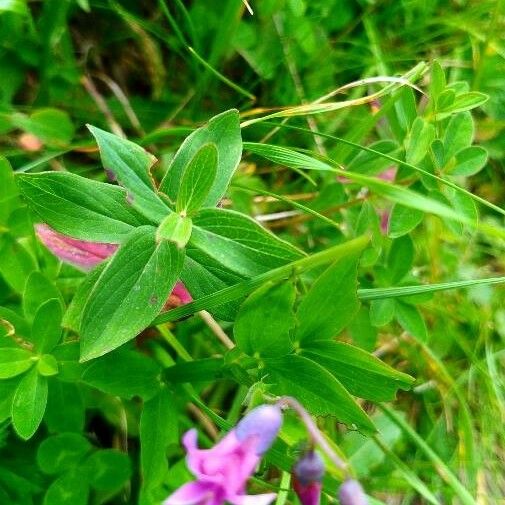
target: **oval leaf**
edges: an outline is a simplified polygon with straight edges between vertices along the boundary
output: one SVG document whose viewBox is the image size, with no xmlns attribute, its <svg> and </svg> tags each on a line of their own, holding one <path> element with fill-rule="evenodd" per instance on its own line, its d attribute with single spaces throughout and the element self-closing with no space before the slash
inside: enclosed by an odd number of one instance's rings
<svg viewBox="0 0 505 505">
<path fill-rule="evenodd" d="M 210 143 L 204 145 L 194 156 L 186 168 L 183 174 L 179 191 L 177 197 L 177 201 L 176 208 L 177 212 L 190 215 L 200 209 L 208 195 L 216 176 L 218 159 L 218 152 L 215 144 Z"/>
<path fill-rule="evenodd" d="M 13 401 L 12 408 L 12 420 L 13 426 L 17 434 L 22 438 L 26 440 L 32 437 L 37 430 L 42 420 L 46 408 L 48 388 L 47 378 L 40 375 L 35 367 L 23 377 L 16 390 Z"/>
<path fill-rule="evenodd" d="M 176 154 L 159 188 L 163 192 L 173 201 L 176 201 L 184 171 L 195 155 L 205 144 L 212 143 L 217 147 L 219 164 L 216 176 L 204 201 L 204 206 L 209 207 L 216 205 L 225 193 L 233 174 L 239 163 L 242 152 L 242 142 L 238 110 L 232 109 L 214 117 L 204 126 L 198 129 L 187 137 Z"/>
<path fill-rule="evenodd" d="M 340 421 L 350 425 L 354 424 L 361 430 L 365 432 L 374 432 L 375 428 L 371 420 L 337 379 L 319 364 L 305 357 L 297 355 L 291 355 L 280 358 L 266 360 L 267 371 L 270 375 L 273 384 L 272 389 L 276 394 L 295 396 L 313 415 L 333 415 Z"/>
<path fill-rule="evenodd" d="M 172 242 L 163 240 L 156 243 L 154 228 L 145 226 L 135 229 L 105 267 L 93 288 L 84 309 L 81 325 L 81 361 L 98 357 L 118 347 L 133 338 L 148 326 L 163 307 L 170 292 L 176 282 L 183 265 L 184 251 L 180 249 Z"/>
<path fill-rule="evenodd" d="M 39 214 L 43 221 L 59 232 L 77 239 L 110 243 L 120 243 L 129 232 L 135 227 L 145 223 L 144 219 L 127 203 L 127 192 L 122 188 L 88 179 L 66 172 L 43 172 L 32 174 L 18 174 L 18 185 L 24 197 L 32 209 Z"/>
</svg>

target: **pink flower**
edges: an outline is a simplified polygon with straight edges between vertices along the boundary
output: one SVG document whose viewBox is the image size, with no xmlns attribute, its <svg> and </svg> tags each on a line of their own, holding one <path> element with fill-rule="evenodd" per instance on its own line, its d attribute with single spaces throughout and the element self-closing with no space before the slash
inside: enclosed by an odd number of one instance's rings
<svg viewBox="0 0 505 505">
<path fill-rule="evenodd" d="M 211 449 L 204 450 L 197 447 L 197 430 L 190 430 L 183 436 L 183 444 L 187 452 L 187 465 L 196 478 L 194 482 L 186 483 L 165 500 L 164 505 L 220 505 L 227 503 L 234 505 L 269 505 L 276 497 L 275 493 L 256 495 L 245 495 L 245 488 L 247 481 L 253 474 L 263 454 L 271 445 L 275 439 L 282 423 L 282 415 L 279 408 L 275 406 L 263 405 L 252 410 L 242 421 Z"/>
<path fill-rule="evenodd" d="M 61 260 L 85 271 L 88 271 L 114 254 L 119 245 L 104 243 L 78 240 L 59 233 L 55 231 L 46 224 L 36 224 L 35 228 L 38 237 L 47 248 Z M 165 308 L 170 308 L 191 302 L 192 298 L 183 283 L 177 282 L 172 291 L 167 301 Z"/>
</svg>

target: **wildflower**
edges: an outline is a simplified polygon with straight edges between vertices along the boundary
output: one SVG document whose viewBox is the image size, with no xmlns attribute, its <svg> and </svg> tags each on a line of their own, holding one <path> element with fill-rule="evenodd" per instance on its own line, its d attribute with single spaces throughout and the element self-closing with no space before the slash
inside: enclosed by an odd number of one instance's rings
<svg viewBox="0 0 505 505">
<path fill-rule="evenodd" d="M 322 487 L 321 481 L 325 471 L 324 463 L 319 454 L 314 451 L 309 451 L 303 455 L 301 459 L 296 463 L 293 469 L 294 479 L 293 487 L 299 498 L 302 505 L 319 505 Z"/>
<path fill-rule="evenodd" d="M 234 505 L 269 505 L 277 496 L 273 493 L 257 495 L 245 495 L 245 488 L 247 481 L 254 472 L 263 454 L 269 449 L 276 437 L 282 422 L 282 415 L 279 408 L 275 406 L 264 405 L 254 409 L 245 417 L 219 442 L 211 449 L 204 450 L 197 448 L 197 430 L 190 430 L 183 436 L 183 444 L 187 453 L 187 465 L 196 478 L 194 482 L 186 483 L 165 500 L 164 505 L 220 505 L 227 503 Z"/>
<path fill-rule="evenodd" d="M 362 487 L 359 482 L 353 479 L 347 479 L 341 486 L 339 491 L 339 495 L 340 505 L 368 505 L 368 500 L 366 496 Z"/>
</svg>

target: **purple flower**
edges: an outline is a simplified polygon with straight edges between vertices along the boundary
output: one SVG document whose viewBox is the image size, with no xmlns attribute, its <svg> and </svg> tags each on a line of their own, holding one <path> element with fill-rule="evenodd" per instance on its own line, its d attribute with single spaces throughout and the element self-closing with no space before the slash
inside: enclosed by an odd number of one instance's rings
<svg viewBox="0 0 505 505">
<path fill-rule="evenodd" d="M 351 479 L 347 479 L 341 486 L 339 492 L 339 499 L 341 505 L 368 505 L 369 502 L 364 491 L 362 487 L 358 481 Z"/>
<path fill-rule="evenodd" d="M 299 498 L 302 505 L 319 505 L 322 487 L 321 481 L 325 471 L 324 463 L 319 454 L 313 451 L 309 451 L 296 463 L 293 469 L 294 479 L 293 486 L 295 491 Z"/>
<path fill-rule="evenodd" d="M 271 445 L 276 437 L 282 423 L 282 415 L 279 408 L 275 406 L 263 405 L 252 410 L 242 421 L 211 449 L 204 450 L 197 448 L 197 430 L 190 430 L 183 436 L 183 444 L 187 453 L 187 465 L 196 478 L 194 482 L 186 483 L 165 500 L 164 505 L 220 505 L 227 503 L 234 505 L 269 505 L 277 496 L 273 493 L 258 495 L 245 495 L 245 488 L 247 481 L 254 472 L 263 454 Z"/>
</svg>

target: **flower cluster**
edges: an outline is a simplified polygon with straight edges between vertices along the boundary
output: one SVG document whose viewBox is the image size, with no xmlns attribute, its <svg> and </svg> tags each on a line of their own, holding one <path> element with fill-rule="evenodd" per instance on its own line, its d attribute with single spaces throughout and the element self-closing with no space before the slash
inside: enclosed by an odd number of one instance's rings
<svg viewBox="0 0 505 505">
<path fill-rule="evenodd" d="M 193 428 L 183 436 L 183 444 L 186 450 L 188 467 L 196 479 L 183 485 L 165 500 L 163 505 L 221 505 L 228 503 L 235 505 L 269 505 L 276 499 L 276 493 L 253 495 L 246 495 L 246 483 L 256 470 L 261 458 L 274 442 L 282 425 L 282 413 L 281 406 L 289 405 L 297 411 L 308 430 L 311 440 L 311 447 L 317 444 L 327 453 L 329 446 L 324 441 L 306 412 L 296 400 L 287 398 L 274 405 L 262 405 L 252 410 L 225 436 L 212 449 L 200 449 L 197 444 L 197 432 Z M 303 454 L 293 467 L 293 487 L 302 505 L 319 505 L 322 491 L 322 481 L 325 471 L 325 465 L 319 453 L 312 448 Z M 340 488 L 339 497 L 341 505 L 368 505 L 368 500 L 359 483 L 352 479 L 347 479 Z M 344 463 L 333 453 L 327 454 L 332 461 L 342 468 Z"/>
</svg>

